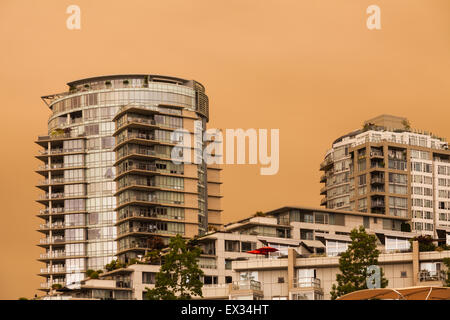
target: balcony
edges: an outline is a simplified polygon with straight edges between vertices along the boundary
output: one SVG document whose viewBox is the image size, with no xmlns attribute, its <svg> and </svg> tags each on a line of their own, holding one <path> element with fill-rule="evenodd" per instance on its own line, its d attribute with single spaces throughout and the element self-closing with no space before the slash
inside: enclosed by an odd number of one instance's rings
<svg viewBox="0 0 450 320">
<path fill-rule="evenodd" d="M 69 153 L 84 153 L 86 150 L 83 148 L 59 148 L 56 148 L 52 149 L 47 149 L 39 150 L 39 155 L 42 156 L 55 155 L 59 155 Z"/>
<path fill-rule="evenodd" d="M 333 160 L 330 158 L 326 158 L 320 165 L 320 170 L 322 170 L 326 171 L 330 169 L 333 165 Z"/>
<path fill-rule="evenodd" d="M 384 184 L 385 182 L 384 177 L 380 176 L 372 176 L 371 179 L 371 184 Z"/>
<path fill-rule="evenodd" d="M 377 186 L 375 187 L 371 187 L 371 192 L 376 193 L 384 193 L 385 191 L 384 186 Z"/>
<path fill-rule="evenodd" d="M 69 132 L 67 133 L 63 133 L 57 134 L 50 136 L 38 136 L 38 141 L 36 142 L 40 143 L 50 141 L 63 140 L 70 139 L 81 138 L 85 136 L 84 134 L 80 134 L 76 135 L 75 132 Z"/>
<path fill-rule="evenodd" d="M 81 178 L 82 179 L 72 179 L 58 178 L 55 178 L 51 179 L 47 179 L 39 181 L 39 185 L 51 185 L 56 184 L 73 183 L 81 183 L 85 182 L 85 179 Z"/>
<path fill-rule="evenodd" d="M 63 250 L 61 251 L 55 251 L 51 252 L 43 253 L 40 254 L 40 259 L 47 259 L 64 258 L 66 256 L 66 252 Z"/>
<path fill-rule="evenodd" d="M 246 290 L 261 291 L 261 282 L 254 280 L 243 280 L 239 281 L 233 282 L 232 289 L 234 291 Z"/>
<path fill-rule="evenodd" d="M 65 273 L 66 272 L 66 268 L 63 266 L 53 266 L 50 268 L 51 267 L 45 268 L 41 268 L 40 271 L 41 274 Z"/>
<path fill-rule="evenodd" d="M 311 277 L 307 277 L 305 278 L 294 278 L 293 281 L 293 288 L 321 288 L 321 283 L 320 279 L 315 278 Z"/>
<path fill-rule="evenodd" d="M 418 273 L 418 278 L 419 282 L 441 282 L 446 281 L 447 277 L 446 276 L 446 272 L 442 270 L 434 271 L 423 270 Z"/>
<path fill-rule="evenodd" d="M 63 208 L 64 207 L 55 207 L 57 208 L 52 208 L 51 210 L 48 208 L 42 209 L 39 211 L 39 215 L 61 215 L 67 213 L 79 212 L 83 212 L 86 210 L 84 209 L 71 209 L 71 210 Z"/>
<path fill-rule="evenodd" d="M 39 229 L 43 230 L 52 229 L 52 230 L 63 229 L 66 227 L 65 223 L 61 222 L 58 222 L 54 223 L 51 224 L 49 223 L 44 224 L 40 224 Z"/>
<path fill-rule="evenodd" d="M 325 174 L 320 177 L 320 182 L 322 183 L 326 182 L 326 175 Z"/>
<path fill-rule="evenodd" d="M 326 195 L 327 190 L 327 186 L 325 186 L 320 189 L 320 194 L 322 195 Z"/>
<path fill-rule="evenodd" d="M 63 243 L 65 242 L 65 238 L 61 236 L 55 236 L 53 237 L 49 237 L 40 239 L 40 244 L 48 244 Z"/>
<path fill-rule="evenodd" d="M 370 153 L 370 157 L 373 158 L 384 158 L 384 155 L 382 151 L 376 150 L 372 150 Z"/>
<path fill-rule="evenodd" d="M 118 218 L 119 221 L 122 220 L 129 218 L 140 218 L 161 219 L 180 220 L 184 220 L 184 216 L 170 216 L 163 214 L 158 213 L 149 209 L 147 210 L 128 210 L 125 212 L 120 214 Z"/>
<path fill-rule="evenodd" d="M 372 200 L 371 203 L 371 208 L 383 208 L 385 207 L 385 203 L 384 201 L 376 200 Z"/>
<path fill-rule="evenodd" d="M 67 194 L 63 192 L 55 192 L 55 193 L 48 194 L 50 193 L 42 194 L 39 196 L 39 200 L 55 200 L 67 198 L 84 198 L 87 196 L 84 194 Z"/>
<path fill-rule="evenodd" d="M 323 206 L 327 204 L 327 197 L 325 197 L 321 199 L 320 204 L 321 205 Z"/>
<path fill-rule="evenodd" d="M 68 168 L 84 167 L 86 165 L 83 163 L 66 164 L 62 163 L 54 163 L 50 165 L 47 164 L 43 165 L 42 165 L 38 167 L 38 171 L 61 170 Z"/>
<path fill-rule="evenodd" d="M 51 285 L 60 284 L 63 288 L 66 284 L 66 282 L 64 281 L 57 281 L 53 280 L 53 282 L 46 282 L 40 283 L 40 288 L 45 289 L 49 289 L 53 286 Z"/>
</svg>

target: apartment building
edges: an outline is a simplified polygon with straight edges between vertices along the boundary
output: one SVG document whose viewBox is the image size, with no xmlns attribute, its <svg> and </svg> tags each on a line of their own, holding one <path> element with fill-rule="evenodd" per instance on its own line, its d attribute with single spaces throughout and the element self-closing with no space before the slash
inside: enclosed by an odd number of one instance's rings
<svg viewBox="0 0 450 320">
<path fill-rule="evenodd" d="M 409 226 L 405 226 L 405 230 L 412 230 L 438 238 L 445 238 L 450 228 L 450 152 L 446 141 L 430 133 L 411 130 L 408 119 L 389 115 L 382 115 L 366 121 L 362 129 L 354 131 L 335 140 L 319 168 L 324 171 L 320 181 L 325 184 L 320 193 L 324 195 L 320 205 L 333 209 L 378 213 L 386 216 L 407 218 Z"/>
<path fill-rule="evenodd" d="M 330 299 L 331 285 L 335 283 L 340 254 L 346 251 L 351 240 L 349 236 L 351 229 L 363 225 L 369 233 L 376 235 L 377 245 L 381 252 L 379 261 L 392 288 L 426 285 L 441 286 L 445 277 L 442 259 L 450 256 L 450 251 L 419 252 L 416 244 L 411 247 L 410 241 L 417 233 L 400 231 L 401 223 L 407 219 L 400 217 L 387 217 L 381 214 L 301 207 L 283 207 L 266 213 L 262 216 L 255 216 L 225 225 L 222 230 L 209 233 L 199 238 L 199 245 L 202 251 L 199 261 L 200 268 L 204 271 L 203 282 L 203 298 L 208 299 L 283 299 L 311 300 Z M 76 290 L 60 291 L 64 296 L 73 299 L 144 299 L 146 288 L 152 288 L 155 283 L 155 276 L 161 266 L 157 264 L 135 264 L 100 275 L 100 279 L 86 279 Z M 279 250 L 266 256 L 252 254 L 248 252 L 264 246 L 270 246 Z"/>
<path fill-rule="evenodd" d="M 43 221 L 38 231 L 45 235 L 38 245 L 45 249 L 39 260 L 46 264 L 38 273 L 46 279 L 40 288 L 47 292 L 54 284 L 69 285 L 76 284 L 85 278 L 85 271 L 101 269 L 115 257 L 125 261 L 144 252 L 156 236 L 165 245 L 171 235 L 180 234 L 187 238 L 197 235 L 205 234 L 210 226 L 219 226 L 221 209 L 220 180 L 220 167 L 207 167 L 204 161 L 194 164 L 183 163 L 176 165 L 171 162 L 171 151 L 180 140 L 175 141 L 171 133 L 178 129 L 185 129 L 191 135 L 195 128 L 203 132 L 209 119 L 209 102 L 203 86 L 197 81 L 157 75 L 117 75 L 83 79 L 68 83 L 69 91 L 41 97 L 52 112 L 48 121 L 48 135 L 38 137 L 37 144 L 42 147 L 37 158 L 43 162 L 36 172 L 43 177 L 37 187 L 44 192 L 37 201 L 43 205 L 38 215 Z M 203 140 L 192 146 L 193 152 L 201 150 L 208 141 Z"/>
</svg>

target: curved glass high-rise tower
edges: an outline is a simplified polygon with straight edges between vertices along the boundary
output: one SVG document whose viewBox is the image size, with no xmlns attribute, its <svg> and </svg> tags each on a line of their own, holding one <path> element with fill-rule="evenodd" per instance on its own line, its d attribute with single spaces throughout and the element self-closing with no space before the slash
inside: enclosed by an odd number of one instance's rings
<svg viewBox="0 0 450 320">
<path fill-rule="evenodd" d="M 159 242 L 167 243 L 169 237 L 179 234 L 188 237 L 205 233 L 209 226 L 220 226 L 220 168 L 208 166 L 203 162 L 196 164 L 174 164 L 169 157 L 176 141 L 171 140 L 171 132 L 176 129 L 183 129 L 193 134 L 195 124 L 205 130 L 209 115 L 209 106 L 204 87 L 196 81 L 156 75 L 118 75 L 91 78 L 70 82 L 68 92 L 42 97 L 52 111 L 48 124 L 48 135 L 39 137 L 37 143 L 43 148 L 37 158 L 44 162 L 37 172 L 44 177 L 37 186 L 44 191 L 38 202 L 44 205 L 38 216 L 45 221 L 38 230 L 46 236 L 40 240 L 40 246 L 46 249 L 39 259 L 46 264 L 39 274 L 47 278 L 40 288 L 48 291 L 54 284 L 71 285 L 83 279 L 87 269 L 100 270 L 115 257 L 125 261 L 144 253 L 154 244 L 155 236 Z"/>
</svg>

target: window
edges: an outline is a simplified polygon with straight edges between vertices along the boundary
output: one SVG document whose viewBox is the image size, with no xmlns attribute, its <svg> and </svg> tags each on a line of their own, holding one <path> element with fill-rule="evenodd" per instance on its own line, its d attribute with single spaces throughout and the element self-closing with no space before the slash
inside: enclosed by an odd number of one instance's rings
<svg viewBox="0 0 450 320">
<path fill-rule="evenodd" d="M 239 277 L 240 281 L 251 280 L 259 281 L 258 280 L 258 271 L 247 271 L 243 272 L 240 272 Z"/>
<path fill-rule="evenodd" d="M 358 178 L 359 183 L 360 187 L 362 185 L 366 185 L 366 175 L 360 175 Z"/>
<path fill-rule="evenodd" d="M 300 217 L 300 222 L 310 223 L 314 223 L 314 219 L 313 214 L 312 212 L 301 212 Z"/>
<path fill-rule="evenodd" d="M 328 224 L 329 220 L 328 217 L 328 213 L 319 212 L 315 212 L 315 223 L 322 224 Z"/>
<path fill-rule="evenodd" d="M 349 243 L 347 242 L 338 241 L 330 240 L 326 240 L 326 250 L 327 256 L 337 256 L 341 253 L 346 251 L 348 248 Z"/>
<path fill-rule="evenodd" d="M 239 252 L 239 241 L 227 240 L 225 240 L 225 251 L 232 252 Z"/>
<path fill-rule="evenodd" d="M 155 273 L 151 272 L 142 272 L 142 283 L 145 284 L 155 284 Z"/>
<path fill-rule="evenodd" d="M 397 238 L 391 237 L 386 237 L 385 240 L 385 250 L 388 251 L 395 251 L 397 250 L 402 251 L 406 251 L 410 249 L 411 245 L 408 239 Z"/>
<path fill-rule="evenodd" d="M 256 249 L 256 243 L 254 242 L 244 242 L 244 240 L 241 244 L 241 252 L 245 252 L 250 251 Z"/>
<path fill-rule="evenodd" d="M 363 224 L 364 228 L 368 229 L 369 227 L 370 229 L 370 219 L 369 217 L 365 217 L 364 215 L 363 220 Z"/>
<path fill-rule="evenodd" d="M 232 268 L 232 260 L 230 259 L 225 259 L 225 269 L 227 270 L 231 270 Z"/>
<path fill-rule="evenodd" d="M 218 282 L 218 277 L 216 276 L 204 276 L 203 283 L 206 285 L 217 284 Z"/>
<path fill-rule="evenodd" d="M 314 238 L 314 234 L 313 230 L 301 229 L 300 232 L 300 239 L 303 240 L 313 240 Z"/>
</svg>

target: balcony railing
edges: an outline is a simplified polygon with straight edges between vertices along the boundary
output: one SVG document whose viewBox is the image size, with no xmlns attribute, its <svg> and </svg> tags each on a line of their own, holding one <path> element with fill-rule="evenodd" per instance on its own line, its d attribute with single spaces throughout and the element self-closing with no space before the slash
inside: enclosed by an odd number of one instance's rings
<svg viewBox="0 0 450 320">
<path fill-rule="evenodd" d="M 132 217 L 145 218 L 159 218 L 164 219 L 183 220 L 185 216 L 170 216 L 162 214 L 156 213 L 157 212 L 141 211 L 130 210 L 122 213 L 119 213 L 119 220 L 121 220 Z"/>
<path fill-rule="evenodd" d="M 117 280 L 116 283 L 116 288 L 132 288 L 132 281 L 130 280 Z"/>
<path fill-rule="evenodd" d="M 438 271 L 431 271 L 423 270 L 418 273 L 418 278 L 420 282 L 425 281 L 444 281 L 447 279 L 446 272 L 442 270 Z"/>
<path fill-rule="evenodd" d="M 120 205 L 128 202 L 135 201 L 140 201 L 158 203 L 167 203 L 176 204 L 180 205 L 183 204 L 183 201 L 173 200 L 161 200 L 155 195 L 151 196 L 137 195 L 131 195 L 126 198 L 120 199 L 118 203 Z"/>
<path fill-rule="evenodd" d="M 55 207 L 57 208 L 52 208 L 50 212 L 50 208 L 42 209 L 39 211 L 41 215 L 52 214 L 57 214 L 69 212 L 84 211 L 86 210 L 84 209 L 68 209 L 61 207 Z"/>
<path fill-rule="evenodd" d="M 127 136 L 123 135 L 124 136 L 119 136 L 117 140 L 117 144 L 119 144 L 127 140 L 134 139 L 140 139 L 152 141 L 155 141 L 155 135 L 153 134 L 145 134 L 133 133 L 129 133 Z"/>
<path fill-rule="evenodd" d="M 385 202 L 383 201 L 373 201 L 372 199 L 371 204 L 371 208 L 378 207 L 385 207 Z"/>
<path fill-rule="evenodd" d="M 51 223 L 53 224 L 48 223 L 44 224 L 40 224 L 40 229 L 61 229 L 65 228 L 66 224 L 63 222 L 57 222 L 55 223 Z"/>
<path fill-rule="evenodd" d="M 83 178 L 72 179 L 62 178 L 54 178 L 52 179 L 47 179 L 39 181 L 39 184 L 42 185 L 56 184 L 69 183 L 82 182 L 86 180 Z"/>
<path fill-rule="evenodd" d="M 49 193 L 43 194 L 41 194 L 39 198 L 42 199 L 58 199 L 72 197 L 85 197 L 85 194 L 68 194 L 61 192 L 57 192 L 59 193 L 55 193 L 47 194 Z"/>
<path fill-rule="evenodd" d="M 60 284 L 63 288 L 66 284 L 66 282 L 64 281 L 55 281 L 55 279 L 52 283 L 50 282 L 44 282 L 40 284 L 40 287 L 44 289 L 49 289 L 55 284 Z"/>
<path fill-rule="evenodd" d="M 75 163 L 71 164 L 57 163 L 53 163 L 55 164 L 47 165 L 49 164 L 39 166 L 38 169 L 41 170 L 45 170 L 60 169 L 67 168 L 80 167 L 84 166 L 84 163 Z"/>
<path fill-rule="evenodd" d="M 56 236 L 52 237 L 49 237 L 40 239 L 40 244 L 46 244 L 57 243 L 61 243 L 65 242 L 65 238 L 61 236 Z"/>
<path fill-rule="evenodd" d="M 134 232 L 135 233 L 142 233 L 161 234 L 176 234 L 180 232 L 178 231 L 172 231 L 161 229 L 160 229 L 155 225 L 150 225 L 152 226 L 142 227 L 132 227 L 123 229 L 118 231 L 118 235 L 123 235 L 125 234 Z"/>
<path fill-rule="evenodd" d="M 40 256 L 41 259 L 57 258 L 61 258 L 66 256 L 66 252 L 64 251 L 52 251 L 54 252 L 41 253 Z"/>
<path fill-rule="evenodd" d="M 55 148 L 53 149 L 47 149 L 39 150 L 39 153 L 42 155 L 56 155 L 64 153 L 74 153 L 83 152 L 86 150 L 82 148 Z"/>
<path fill-rule="evenodd" d="M 66 270 L 67 269 L 63 266 L 53 266 L 50 268 L 51 267 L 46 268 L 42 268 L 40 269 L 40 273 L 44 274 L 51 273 L 64 273 Z"/>
<path fill-rule="evenodd" d="M 371 183 L 384 183 L 385 181 L 384 182 L 384 177 L 371 177 Z"/>
<path fill-rule="evenodd" d="M 370 156 L 373 157 L 384 157 L 384 155 L 382 151 L 377 150 L 373 150 L 370 152 Z"/>
<path fill-rule="evenodd" d="M 293 288 L 320 288 L 321 286 L 321 284 L 320 279 L 319 279 L 312 277 L 304 277 L 300 278 L 294 278 L 293 281 Z"/>
<path fill-rule="evenodd" d="M 232 287 L 233 290 L 261 290 L 261 282 L 254 280 L 243 280 L 239 281 L 233 282 Z"/>
</svg>

